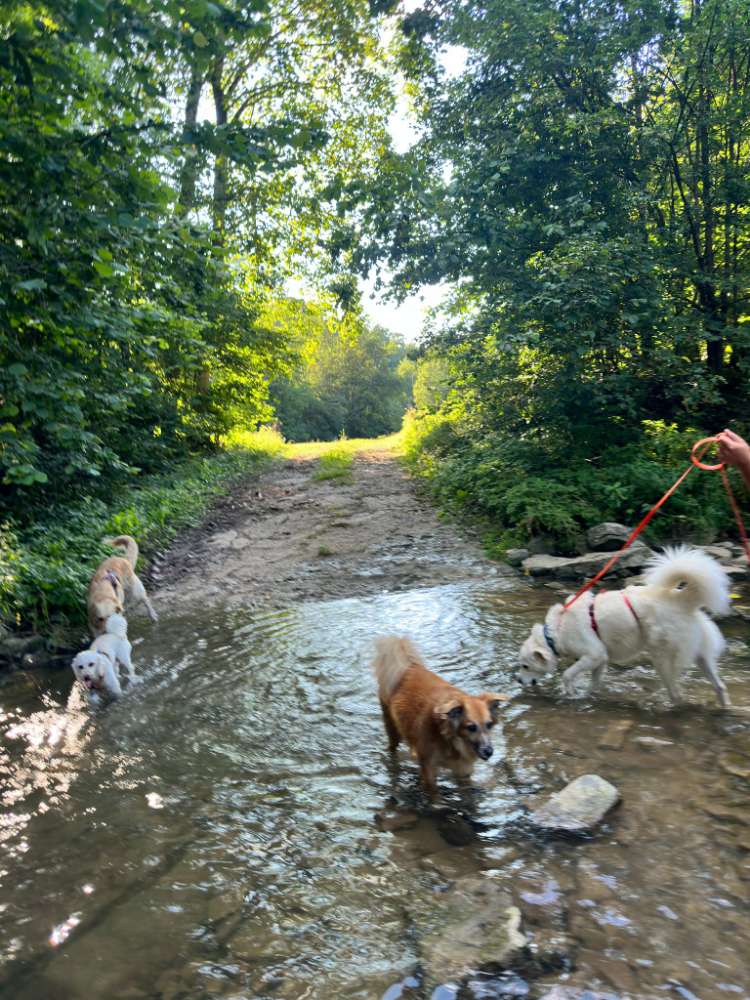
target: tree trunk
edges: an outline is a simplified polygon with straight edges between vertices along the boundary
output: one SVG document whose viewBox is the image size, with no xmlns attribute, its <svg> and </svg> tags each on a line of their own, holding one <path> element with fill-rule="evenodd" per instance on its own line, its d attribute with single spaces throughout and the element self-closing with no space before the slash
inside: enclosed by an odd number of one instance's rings
<svg viewBox="0 0 750 1000">
<path fill-rule="evenodd" d="M 204 74 L 195 61 L 192 65 L 190 71 L 190 83 L 186 100 L 183 135 L 184 151 L 184 159 L 180 174 L 180 193 L 178 209 L 180 215 L 185 215 L 194 207 L 196 186 L 198 173 L 197 151 L 192 142 L 192 131 L 196 125 L 199 103 L 204 80 Z"/>
<path fill-rule="evenodd" d="M 228 163 L 226 155 L 218 152 L 215 157 L 214 176 L 213 205 L 212 211 L 214 238 L 216 242 L 223 243 L 225 227 L 228 193 Z M 225 57 L 221 56 L 215 60 L 211 73 L 211 84 L 215 107 L 215 115 L 217 128 L 224 128 L 227 123 L 227 115 L 225 97 L 222 78 Z"/>
</svg>

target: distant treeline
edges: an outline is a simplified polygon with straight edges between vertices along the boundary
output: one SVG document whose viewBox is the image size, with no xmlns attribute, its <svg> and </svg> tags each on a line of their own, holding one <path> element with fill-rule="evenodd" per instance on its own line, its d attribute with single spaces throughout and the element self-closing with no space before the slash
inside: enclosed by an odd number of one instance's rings
<svg viewBox="0 0 750 1000">
<path fill-rule="evenodd" d="M 274 380 L 271 386 L 271 400 L 281 432 L 290 441 L 330 440 L 343 435 L 350 437 L 372 437 L 399 430 L 406 408 L 411 405 L 414 362 L 408 359 L 403 342 L 384 329 L 370 326 L 354 315 L 341 320 L 320 305 L 285 299 L 264 314 L 264 323 L 290 331 L 298 360 L 292 371 Z"/>
</svg>

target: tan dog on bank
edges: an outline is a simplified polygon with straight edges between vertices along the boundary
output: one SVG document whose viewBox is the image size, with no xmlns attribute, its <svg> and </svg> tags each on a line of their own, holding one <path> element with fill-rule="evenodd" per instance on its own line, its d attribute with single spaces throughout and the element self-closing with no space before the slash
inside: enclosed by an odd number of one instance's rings
<svg viewBox="0 0 750 1000">
<path fill-rule="evenodd" d="M 422 781 L 430 794 L 434 794 L 436 786 L 436 770 L 441 767 L 449 769 L 457 776 L 470 776 L 477 759 L 487 760 L 494 754 L 489 732 L 498 718 L 501 704 L 509 699 L 505 695 L 484 693 L 478 696 L 470 696 L 428 669 L 414 644 L 406 637 L 388 636 L 376 640 L 377 655 L 372 666 L 377 680 L 382 711 L 390 749 L 395 750 L 402 739 L 407 743 L 419 764 Z"/>
<path fill-rule="evenodd" d="M 111 539 L 106 539 L 107 543 L 125 549 L 125 556 L 115 556 L 105 559 L 96 570 L 90 582 L 87 598 L 88 618 L 91 632 L 95 637 L 105 633 L 107 620 L 111 614 L 123 614 L 126 599 L 143 603 L 152 622 L 157 621 L 157 615 L 147 595 L 143 584 L 134 572 L 138 556 L 138 545 L 131 536 L 124 535 Z"/>
</svg>

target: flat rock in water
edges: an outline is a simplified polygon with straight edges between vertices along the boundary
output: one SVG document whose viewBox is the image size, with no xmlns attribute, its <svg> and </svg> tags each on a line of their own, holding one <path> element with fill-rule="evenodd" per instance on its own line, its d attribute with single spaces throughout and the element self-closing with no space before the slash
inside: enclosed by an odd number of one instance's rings
<svg viewBox="0 0 750 1000">
<path fill-rule="evenodd" d="M 586 774 L 577 778 L 533 812 L 530 817 L 532 822 L 543 829 L 583 833 L 597 825 L 604 817 L 620 800 L 618 788 L 596 774 Z"/>
<path fill-rule="evenodd" d="M 526 944 L 526 936 L 520 931 L 521 914 L 508 891 L 490 877 L 470 876 L 456 880 L 453 889 L 436 896 L 436 905 L 429 915 L 430 927 L 420 938 L 420 949 L 422 961 L 431 984 L 455 982 L 484 967 L 506 966 Z"/>
<path fill-rule="evenodd" d="M 719 763 L 723 770 L 735 776 L 747 779 L 750 779 L 750 755 L 734 751 L 727 751 L 719 754 Z"/>
<path fill-rule="evenodd" d="M 375 824 L 378 830 L 382 832 L 395 832 L 400 830 L 411 829 L 415 827 L 419 821 L 419 817 L 417 813 L 412 811 L 382 811 L 375 814 Z"/>
<path fill-rule="evenodd" d="M 523 561 L 530 556 L 529 550 L 524 548 L 515 548 L 506 550 L 506 561 L 512 566 L 520 566 Z"/>
<path fill-rule="evenodd" d="M 644 749 L 653 750 L 674 745 L 672 741 L 650 736 L 636 736 L 633 741 L 638 745 Z"/>
<path fill-rule="evenodd" d="M 549 991 L 543 994 L 540 1000 L 621 1000 L 620 995 L 613 993 L 596 991 L 581 987 L 556 985 Z"/>
<path fill-rule="evenodd" d="M 595 575 L 615 553 L 613 550 L 606 552 L 591 552 L 581 556 L 570 558 L 566 557 L 543 555 L 532 556 L 522 562 L 522 567 L 525 572 L 533 577 L 550 576 L 561 579 L 580 580 Z M 612 573 L 633 571 L 642 568 L 651 557 L 653 553 L 646 545 L 636 543 L 624 552 L 612 570 Z"/>
<path fill-rule="evenodd" d="M 586 535 L 586 541 L 589 548 L 595 551 L 609 550 L 621 547 L 631 534 L 632 529 L 616 522 L 605 522 L 587 529 Z"/>
<path fill-rule="evenodd" d="M 598 744 L 599 748 L 620 750 L 623 747 L 628 733 L 634 724 L 633 720 L 627 719 L 612 721 L 600 739 Z"/>
<path fill-rule="evenodd" d="M 733 560 L 733 551 L 730 545 L 722 546 L 724 545 L 707 545 L 701 546 L 702 551 L 713 558 L 721 562 Z"/>
</svg>

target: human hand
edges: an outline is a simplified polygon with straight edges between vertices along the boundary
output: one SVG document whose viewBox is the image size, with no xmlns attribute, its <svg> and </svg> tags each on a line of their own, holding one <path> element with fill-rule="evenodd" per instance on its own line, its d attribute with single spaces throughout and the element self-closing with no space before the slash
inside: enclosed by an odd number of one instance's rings
<svg viewBox="0 0 750 1000">
<path fill-rule="evenodd" d="M 750 445 L 740 436 L 728 429 L 724 429 L 717 437 L 718 449 L 718 456 L 721 461 L 739 468 L 750 470 Z"/>
</svg>

